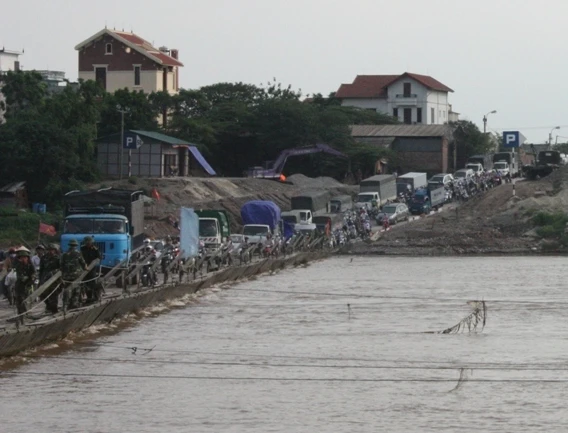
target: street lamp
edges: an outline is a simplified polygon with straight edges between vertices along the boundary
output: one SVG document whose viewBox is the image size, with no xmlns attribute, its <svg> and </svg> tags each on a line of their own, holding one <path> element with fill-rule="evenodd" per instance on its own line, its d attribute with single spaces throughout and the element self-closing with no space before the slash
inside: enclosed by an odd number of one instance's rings
<svg viewBox="0 0 568 433">
<path fill-rule="evenodd" d="M 124 114 L 127 113 L 127 110 L 123 110 L 121 106 L 119 104 L 117 107 L 117 111 L 121 113 L 121 140 L 119 148 L 120 149 L 119 160 L 120 165 L 119 172 L 119 180 L 123 180 L 123 166 L 124 154 L 123 156 L 124 150 Z"/>
<path fill-rule="evenodd" d="M 483 119 L 484 129 L 484 135 L 486 132 L 487 120 L 487 116 L 490 114 L 496 114 L 497 112 L 497 110 L 493 110 L 491 111 L 485 115 L 484 115 Z"/>
<path fill-rule="evenodd" d="M 552 132 L 555 130 L 560 129 L 560 126 L 555 126 L 557 127 L 552 128 L 549 133 L 549 140 L 548 145 L 549 143 L 549 148 L 550 148 L 552 140 Z"/>
</svg>

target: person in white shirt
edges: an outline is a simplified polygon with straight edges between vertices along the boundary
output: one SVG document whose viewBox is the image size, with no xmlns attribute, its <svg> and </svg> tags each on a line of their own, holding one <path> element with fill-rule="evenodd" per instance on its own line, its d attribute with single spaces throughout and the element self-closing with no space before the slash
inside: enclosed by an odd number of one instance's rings
<svg viewBox="0 0 568 433">
<path fill-rule="evenodd" d="M 36 253 L 31 259 L 31 261 L 33 265 L 36 270 L 36 272 L 39 272 L 40 265 L 42 256 L 45 254 L 45 248 L 43 245 L 39 244 L 35 249 Z"/>
</svg>

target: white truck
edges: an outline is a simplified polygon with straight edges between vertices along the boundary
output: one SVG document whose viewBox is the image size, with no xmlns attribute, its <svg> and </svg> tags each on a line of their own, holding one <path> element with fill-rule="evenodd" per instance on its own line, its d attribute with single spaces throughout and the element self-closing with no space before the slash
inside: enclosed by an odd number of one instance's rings
<svg viewBox="0 0 568 433">
<path fill-rule="evenodd" d="M 415 172 L 410 172 L 396 178 L 397 190 L 397 194 L 410 192 L 412 193 L 418 189 L 427 187 L 428 184 L 427 179 L 427 173 Z"/>
<path fill-rule="evenodd" d="M 294 210 L 283 212 L 281 214 L 281 218 L 285 221 L 294 224 L 298 224 L 302 223 L 307 224 L 311 224 L 313 216 L 311 210 L 307 209 L 302 210 Z"/>
<path fill-rule="evenodd" d="M 269 234 L 273 236 L 278 235 L 279 225 L 281 214 L 280 208 L 273 202 L 269 201 L 256 200 L 245 203 L 241 209 L 241 216 L 243 223 L 243 235 L 246 237 L 249 244 L 266 242 L 267 238 Z"/>
<path fill-rule="evenodd" d="M 360 192 L 358 195 L 355 207 L 359 209 L 365 207 L 369 210 L 372 206 L 372 202 L 376 202 L 379 207 L 391 200 L 395 200 L 397 195 L 396 178 L 392 175 L 376 175 L 369 178 L 362 180 L 360 184 Z"/>
<path fill-rule="evenodd" d="M 470 169 L 474 171 L 474 173 L 479 175 L 480 174 L 484 172 L 484 168 L 482 164 L 478 163 L 471 163 L 471 162 L 466 164 L 465 169 Z"/>
</svg>

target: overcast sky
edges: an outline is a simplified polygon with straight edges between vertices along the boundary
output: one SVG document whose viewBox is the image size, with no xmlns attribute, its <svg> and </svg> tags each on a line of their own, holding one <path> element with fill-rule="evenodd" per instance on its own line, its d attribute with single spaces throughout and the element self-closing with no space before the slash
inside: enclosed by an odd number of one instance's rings
<svg viewBox="0 0 568 433">
<path fill-rule="evenodd" d="M 552 127 L 559 125 L 564 128 L 553 132 L 553 140 L 559 135 L 568 137 L 568 80 L 565 73 L 568 61 L 565 54 L 568 1 L 560 0 L 342 0 L 96 0 L 23 0 L 16 2 L 3 2 L 0 17 L 0 46 L 15 50 L 26 49 L 21 61 L 24 69 L 43 69 L 64 70 L 71 79 L 77 79 L 77 54 L 73 47 L 106 26 L 120 30 L 133 31 L 158 46 L 180 49 L 180 60 L 184 63 L 180 83 L 182 87 L 193 88 L 218 82 L 244 82 L 259 84 L 275 78 L 284 84 L 299 88 L 306 94 L 335 92 L 341 83 L 350 83 L 357 74 L 398 74 L 406 71 L 430 75 L 453 89 L 450 100 L 456 112 L 482 126 L 483 115 L 493 109 L 499 112 L 489 116 L 488 128 L 499 132 L 503 129 L 519 130 L 531 141 L 543 143 Z"/>
</svg>

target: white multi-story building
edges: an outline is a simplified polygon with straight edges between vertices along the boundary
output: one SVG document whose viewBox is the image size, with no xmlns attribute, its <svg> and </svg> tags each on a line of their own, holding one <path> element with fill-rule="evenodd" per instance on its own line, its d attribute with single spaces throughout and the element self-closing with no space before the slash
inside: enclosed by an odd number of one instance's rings
<svg viewBox="0 0 568 433">
<path fill-rule="evenodd" d="M 10 51 L 3 48 L 0 51 L 0 74 L 4 73 L 8 71 L 15 71 L 20 70 L 20 66 L 19 57 L 23 53 L 15 51 Z M 0 108 L 0 124 L 4 122 L 4 110 Z M 4 95 L 1 90 L 1 83 L 0 86 L 0 102 L 3 102 L 5 99 Z"/>
<path fill-rule="evenodd" d="M 458 113 L 453 112 L 448 100 L 448 94 L 454 90 L 429 76 L 410 73 L 405 73 L 401 75 L 358 75 L 352 84 L 342 84 L 336 93 L 336 97 L 342 100 L 342 105 L 372 110 L 388 114 L 407 124 L 445 124 L 458 119 Z"/>
</svg>

